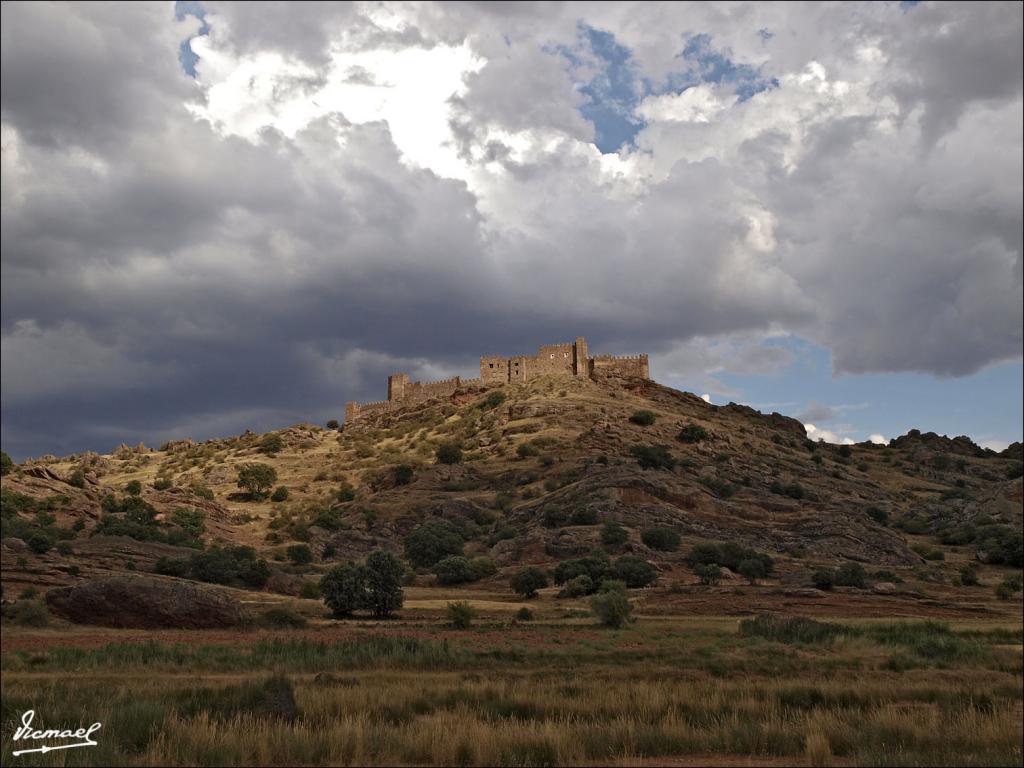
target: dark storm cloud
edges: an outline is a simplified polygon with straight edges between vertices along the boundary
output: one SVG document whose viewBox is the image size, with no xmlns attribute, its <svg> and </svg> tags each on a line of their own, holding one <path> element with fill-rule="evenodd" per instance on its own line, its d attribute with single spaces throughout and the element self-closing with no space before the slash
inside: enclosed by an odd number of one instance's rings
<svg viewBox="0 0 1024 768">
<path fill-rule="evenodd" d="M 578 16 L 593 15 L 596 28 L 613 26 L 604 6 L 496 4 L 417 5 L 404 27 L 369 17 L 352 4 L 203 4 L 224 50 L 243 57 L 269 49 L 312 66 L 314 73 L 279 80 L 292 93 L 311 94 L 324 83 L 330 45 L 342 39 L 355 48 L 470 44 L 486 60 L 449 106 L 464 159 L 501 170 L 477 188 L 405 162 L 386 122 L 355 123 L 343 112 L 320 117 L 291 138 L 268 127 L 255 141 L 226 133 L 188 111 L 207 95 L 177 64 L 178 44 L 198 31 L 197 19 L 175 22 L 172 7 L 156 4 L 5 4 L 3 8 L 3 167 L 2 292 L 4 448 L 17 456 L 230 433 L 340 416 L 345 399 L 380 400 L 384 376 L 399 369 L 424 378 L 473 373 L 479 353 L 530 353 L 534 344 L 585 335 L 600 352 L 652 352 L 675 370 L 727 368 L 736 373 L 769 373 L 792 361 L 788 351 L 756 343 L 757 334 L 780 328 L 801 331 L 834 351 L 841 371 L 917 370 L 956 375 L 1020 353 L 1020 172 L 1007 173 L 1005 151 L 1021 141 L 1008 114 L 1020 106 L 1019 57 L 999 43 L 1020 19 L 1019 7 L 939 8 L 887 46 L 892 76 L 876 87 L 898 96 L 905 111 L 920 105 L 925 138 L 920 146 L 890 143 L 876 119 L 850 115 L 808 122 L 797 167 L 786 167 L 793 145 L 788 126 L 760 120 L 758 96 L 742 106 L 748 116 L 737 151 L 675 156 L 676 147 L 719 142 L 720 126 L 673 122 L 646 128 L 632 162 L 660 164 L 642 186 L 610 181 L 587 143 L 595 133 L 561 58 L 543 50 L 550 41 L 575 41 Z M 671 60 L 696 24 L 734 23 L 729 7 L 698 20 L 667 5 L 637 9 L 663 52 L 645 46 L 636 22 L 621 25 L 641 60 Z M 992 73 L 993 83 L 959 71 L 943 82 L 943 23 L 965 40 L 955 65 Z M 742 49 L 724 27 L 712 30 L 719 50 Z M 538 149 L 522 153 L 508 133 L 539 136 Z M 370 72 L 348 69 L 367 89 L 379 83 Z M 842 50 L 855 51 L 853 28 L 842 32 Z M 754 30 L 786 23 L 757 17 Z"/>
</svg>

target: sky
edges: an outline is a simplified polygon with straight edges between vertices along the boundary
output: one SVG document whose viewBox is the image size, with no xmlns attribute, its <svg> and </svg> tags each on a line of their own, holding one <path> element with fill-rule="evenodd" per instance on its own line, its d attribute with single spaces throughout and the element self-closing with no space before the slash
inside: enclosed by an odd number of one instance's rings
<svg viewBox="0 0 1024 768">
<path fill-rule="evenodd" d="M 421 381 L 475 373 L 480 354 L 532 354 L 538 345 L 587 337 L 591 351 L 616 354 L 649 353 L 652 377 L 720 404 L 735 401 L 797 417 L 813 439 L 884 442 L 912 428 L 971 438 L 996 450 L 1022 438 L 1022 250 L 1022 4 L 1012 3 L 228 3 L 201 1 L 172 3 L 2 3 L 0 304 L 2 445 L 16 459 L 191 437 L 198 440 L 342 417 L 345 400 L 383 400 L 387 374 L 403 370 Z"/>
</svg>

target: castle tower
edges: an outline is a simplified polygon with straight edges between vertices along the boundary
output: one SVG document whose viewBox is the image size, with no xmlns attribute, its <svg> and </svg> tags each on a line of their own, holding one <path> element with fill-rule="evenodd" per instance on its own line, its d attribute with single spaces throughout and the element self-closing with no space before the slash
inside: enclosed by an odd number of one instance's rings
<svg viewBox="0 0 1024 768">
<path fill-rule="evenodd" d="M 589 377 L 589 361 L 587 344 L 584 337 L 577 337 L 573 346 L 574 367 L 574 375 L 578 377 Z"/>
<path fill-rule="evenodd" d="M 388 401 L 405 399 L 406 391 L 406 387 L 409 382 L 409 375 L 402 373 L 399 373 L 388 376 Z"/>
<path fill-rule="evenodd" d="M 348 424 L 354 421 L 357 417 L 359 413 L 359 404 L 355 401 L 348 401 L 345 405 L 345 423 Z"/>
</svg>

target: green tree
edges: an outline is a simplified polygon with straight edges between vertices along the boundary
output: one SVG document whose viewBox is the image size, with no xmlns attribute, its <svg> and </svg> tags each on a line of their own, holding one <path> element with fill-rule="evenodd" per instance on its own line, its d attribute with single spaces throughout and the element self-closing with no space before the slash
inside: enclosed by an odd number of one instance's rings
<svg viewBox="0 0 1024 768">
<path fill-rule="evenodd" d="M 838 567 L 835 573 L 835 585 L 862 588 L 866 587 L 866 573 L 863 567 L 858 563 L 848 562 Z"/>
<path fill-rule="evenodd" d="M 460 444 L 456 442 L 448 442 L 442 444 L 437 448 L 436 455 L 437 461 L 442 464 L 451 465 L 460 463 L 462 460 L 462 448 Z"/>
<path fill-rule="evenodd" d="M 547 586 L 548 580 L 544 573 L 538 568 L 530 566 L 524 569 L 515 574 L 510 580 L 510 586 L 512 590 L 527 599 L 531 599 L 536 596 L 538 590 Z"/>
<path fill-rule="evenodd" d="M 401 464 L 394 467 L 393 472 L 394 481 L 396 485 L 407 485 L 412 482 L 414 475 L 413 467 L 407 464 Z"/>
<path fill-rule="evenodd" d="M 404 594 L 401 586 L 405 570 L 400 561 L 392 555 L 382 550 L 377 550 L 370 554 L 366 561 L 366 606 L 376 617 L 387 617 L 402 607 L 404 600 Z"/>
<path fill-rule="evenodd" d="M 700 442 L 708 438 L 708 433 L 706 429 L 693 423 L 689 423 L 681 429 L 677 437 L 680 442 L 687 443 L 695 443 Z"/>
<path fill-rule="evenodd" d="M 450 624 L 455 628 L 460 629 L 465 629 L 470 627 L 477 613 L 468 602 L 462 601 L 447 603 L 447 611 Z"/>
<path fill-rule="evenodd" d="M 816 571 L 812 574 L 812 582 L 816 588 L 827 591 L 832 590 L 835 584 L 835 571 L 830 568 L 824 568 Z"/>
<path fill-rule="evenodd" d="M 258 451 L 268 455 L 273 455 L 284 449 L 284 441 L 280 435 L 275 433 L 268 433 L 258 442 Z"/>
<path fill-rule="evenodd" d="M 0 476 L 4 476 L 8 474 L 13 470 L 14 464 L 9 455 L 4 451 L 0 450 Z"/>
<path fill-rule="evenodd" d="M 270 500 L 273 502 L 282 502 L 287 500 L 291 494 L 286 486 L 278 486 L 270 496 Z"/>
<path fill-rule="evenodd" d="M 81 467 L 77 467 L 71 474 L 67 482 L 73 486 L 83 489 L 86 481 L 84 471 Z"/>
<path fill-rule="evenodd" d="M 132 480 L 125 485 L 125 493 L 133 496 L 137 496 L 141 495 L 142 489 L 142 483 L 138 480 Z"/>
<path fill-rule="evenodd" d="M 326 427 L 329 429 L 336 430 L 340 427 L 338 420 L 334 419 L 326 421 Z"/>
<path fill-rule="evenodd" d="M 423 524 L 407 536 L 404 543 L 405 558 L 416 568 L 429 568 L 444 558 L 451 555 L 461 555 L 463 551 L 463 538 L 450 522 L 443 520 L 435 520 Z"/>
<path fill-rule="evenodd" d="M 641 535 L 641 539 L 645 545 L 652 549 L 663 551 L 676 551 L 680 543 L 680 537 L 678 533 L 671 529 L 663 527 L 646 528 Z"/>
<path fill-rule="evenodd" d="M 704 564 L 702 565 L 697 565 L 694 569 L 695 574 L 699 577 L 700 583 L 706 586 L 712 586 L 716 585 L 720 582 L 722 575 L 722 570 L 717 564 Z"/>
<path fill-rule="evenodd" d="M 311 548 L 306 544 L 296 544 L 288 547 L 286 551 L 286 555 L 291 562 L 297 565 L 303 565 L 311 563 L 313 559 Z"/>
<path fill-rule="evenodd" d="M 737 569 L 740 575 L 748 579 L 748 582 L 752 585 L 756 584 L 757 580 L 765 576 L 765 569 L 761 560 L 755 559 L 747 559 L 740 562 Z"/>
<path fill-rule="evenodd" d="M 205 530 L 205 512 L 199 509 L 182 507 L 178 507 L 172 513 L 171 518 L 171 522 L 196 537 L 200 536 Z"/>
<path fill-rule="evenodd" d="M 277 474 L 273 467 L 262 463 L 246 463 L 238 470 L 237 485 L 248 492 L 253 498 L 259 498 L 266 495 L 277 479 Z"/>
<path fill-rule="evenodd" d="M 325 603 L 331 610 L 334 618 L 344 618 L 349 616 L 354 612 L 364 607 L 366 603 L 366 570 L 364 566 L 349 562 L 335 567 L 322 577 L 319 584 L 319 592 Z"/>
<path fill-rule="evenodd" d="M 601 533 L 601 540 L 603 545 L 612 549 L 617 549 L 626 543 L 629 537 L 628 532 L 621 524 L 615 521 L 608 521 L 603 525 Z"/>
<path fill-rule="evenodd" d="M 623 555 L 616 560 L 613 566 L 614 577 L 625 583 L 628 588 L 637 588 L 646 586 L 654 582 L 657 576 L 657 569 L 641 557 L 634 555 Z"/>
<path fill-rule="evenodd" d="M 656 420 L 656 414 L 649 410 L 640 410 L 633 413 L 629 420 L 633 423 L 644 427 L 653 425 Z"/>
<path fill-rule="evenodd" d="M 465 583 L 473 580 L 472 566 L 469 559 L 460 555 L 452 555 L 441 560 L 434 565 L 434 571 L 439 585 L 451 585 Z"/>
<path fill-rule="evenodd" d="M 666 446 L 660 445 L 632 445 L 629 452 L 636 458 L 639 466 L 646 469 L 661 469 L 670 470 L 674 469 L 677 463 L 676 459 L 671 455 Z"/>
<path fill-rule="evenodd" d="M 153 483 L 153 489 L 160 491 L 167 490 L 171 488 L 173 484 L 171 479 L 167 477 L 157 477 Z"/>
<path fill-rule="evenodd" d="M 591 609 L 602 625 L 614 628 L 620 628 L 631 620 L 631 606 L 624 588 L 609 588 L 598 593 L 590 599 Z"/>
</svg>

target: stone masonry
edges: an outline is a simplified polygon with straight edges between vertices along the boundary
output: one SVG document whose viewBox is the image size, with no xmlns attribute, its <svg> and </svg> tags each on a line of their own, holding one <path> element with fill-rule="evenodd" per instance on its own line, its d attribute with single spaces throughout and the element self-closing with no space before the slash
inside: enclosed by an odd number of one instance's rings
<svg viewBox="0 0 1024 768">
<path fill-rule="evenodd" d="M 397 373 L 388 377 L 387 400 L 362 404 L 352 401 L 346 402 L 345 421 L 349 423 L 363 416 L 392 410 L 399 407 L 432 399 L 448 397 L 461 387 L 494 386 L 510 383 L 524 383 L 545 375 L 589 377 L 596 371 L 616 373 L 650 379 L 647 353 L 634 356 L 589 355 L 586 340 L 578 336 L 574 342 L 542 345 L 536 355 L 522 355 L 510 357 L 484 356 L 480 358 L 480 378 L 464 379 L 458 377 L 436 382 L 412 382 L 407 374 Z"/>
</svg>

